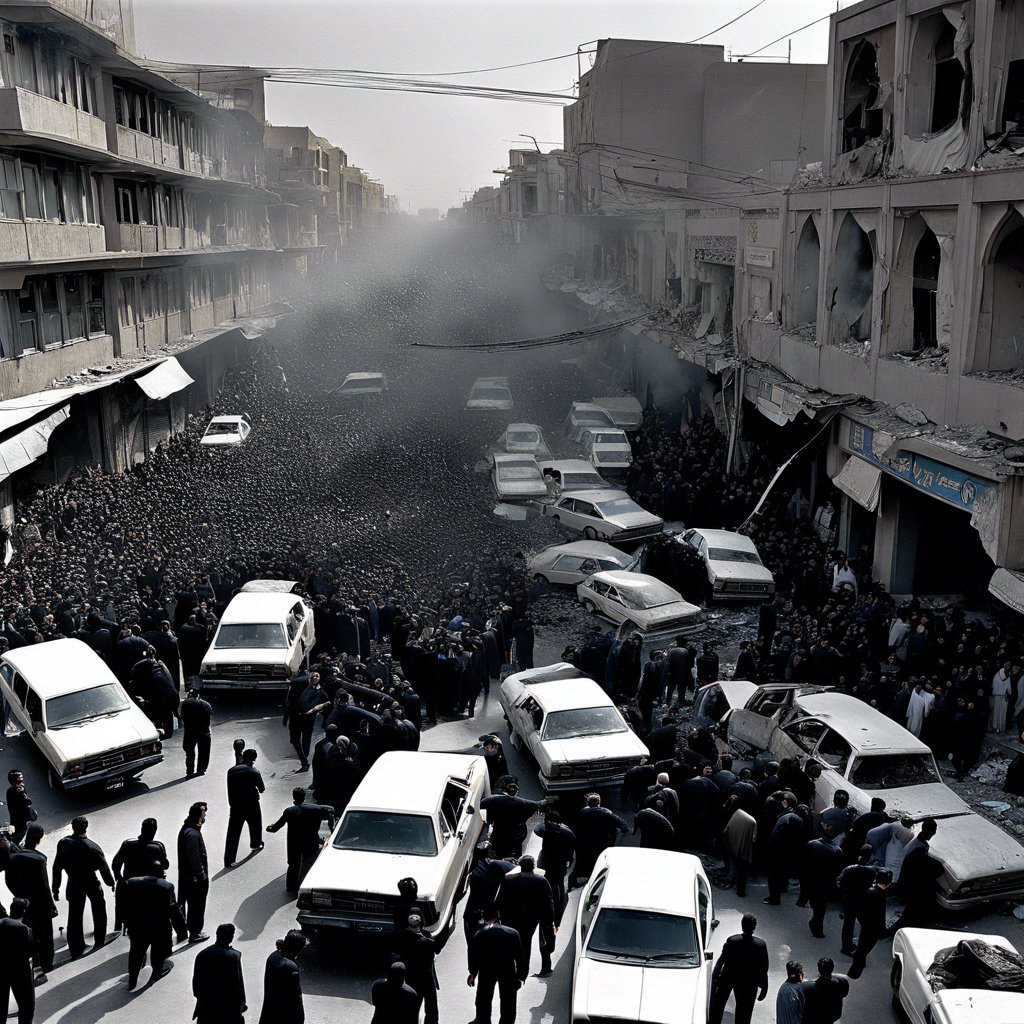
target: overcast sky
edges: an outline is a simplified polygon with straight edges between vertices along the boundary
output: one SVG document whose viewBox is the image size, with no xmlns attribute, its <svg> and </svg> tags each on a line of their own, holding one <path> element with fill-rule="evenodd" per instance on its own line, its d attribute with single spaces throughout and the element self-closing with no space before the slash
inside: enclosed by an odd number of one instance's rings
<svg viewBox="0 0 1024 1024">
<path fill-rule="evenodd" d="M 475 0 L 460 3 L 443 0 L 163 0 L 135 0 L 137 43 L 141 55 L 154 59 L 205 63 L 336 68 L 418 74 L 490 68 L 571 53 L 592 40 L 611 37 L 690 42 L 753 7 L 755 0 Z M 508 149 L 532 144 L 518 133 L 534 135 L 546 151 L 562 143 L 561 107 L 473 98 L 330 88 L 270 82 L 267 86 L 267 118 L 275 124 L 306 125 L 346 151 L 351 162 L 383 181 L 387 192 L 398 196 L 404 210 L 459 205 L 475 188 L 499 182 L 492 170 L 506 166 Z M 836 0 L 764 0 L 756 10 L 704 41 L 738 55 L 747 53 L 836 9 Z M 566 59 L 513 70 L 451 78 L 447 81 L 539 91 L 570 89 L 577 77 L 577 58 Z M 824 63 L 827 58 L 828 20 L 792 36 L 792 61 Z M 765 52 L 785 56 L 784 40 Z"/>
</svg>

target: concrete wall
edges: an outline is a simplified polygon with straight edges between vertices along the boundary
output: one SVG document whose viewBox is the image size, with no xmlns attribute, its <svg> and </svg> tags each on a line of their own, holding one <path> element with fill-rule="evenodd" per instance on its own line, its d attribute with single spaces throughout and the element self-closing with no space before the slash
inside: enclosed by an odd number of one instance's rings
<svg viewBox="0 0 1024 1024">
<path fill-rule="evenodd" d="M 14 87 L 0 89 L 0 130 L 22 131 L 61 138 L 101 150 L 106 150 L 106 127 L 103 120 L 46 96 Z"/>
<path fill-rule="evenodd" d="M 30 351 L 16 358 L 0 360 L 0 401 L 41 390 L 54 379 L 80 372 L 83 366 L 109 364 L 114 358 L 114 347 L 112 335 L 105 334 L 46 351 Z"/>
<path fill-rule="evenodd" d="M 55 261 L 85 257 L 106 252 L 105 234 L 103 225 L 54 223 L 41 221 L 19 221 L 1 220 L 0 225 L 0 262 Z"/>
</svg>

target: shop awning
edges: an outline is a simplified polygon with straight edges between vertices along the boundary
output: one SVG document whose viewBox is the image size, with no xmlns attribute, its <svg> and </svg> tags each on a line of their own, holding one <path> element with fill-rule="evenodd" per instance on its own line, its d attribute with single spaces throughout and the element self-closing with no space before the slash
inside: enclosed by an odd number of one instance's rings
<svg viewBox="0 0 1024 1024">
<path fill-rule="evenodd" d="M 833 480 L 835 486 L 869 511 L 874 511 L 878 506 L 880 491 L 881 470 L 862 459 L 851 456 Z"/>
<path fill-rule="evenodd" d="M 181 366 L 176 357 L 170 357 L 159 364 L 151 370 L 135 378 L 135 382 L 151 400 L 161 400 L 191 385 L 195 381 Z"/>
<path fill-rule="evenodd" d="M 69 417 L 69 406 L 65 405 L 53 412 L 49 416 L 1 442 L 0 443 L 0 482 L 37 460 L 46 453 L 50 437 L 55 429 Z"/>
<path fill-rule="evenodd" d="M 988 587 L 989 593 L 1019 613 L 1024 614 L 1024 570 L 1013 570 L 1000 567 L 995 570 Z"/>
</svg>

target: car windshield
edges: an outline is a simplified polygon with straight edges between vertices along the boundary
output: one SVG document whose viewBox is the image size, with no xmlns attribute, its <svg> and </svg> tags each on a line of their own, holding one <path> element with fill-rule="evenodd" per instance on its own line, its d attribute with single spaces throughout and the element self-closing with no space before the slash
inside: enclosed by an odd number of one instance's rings
<svg viewBox="0 0 1024 1024">
<path fill-rule="evenodd" d="M 544 740 L 559 740 L 577 737 L 592 736 L 619 733 L 627 731 L 627 727 L 618 710 L 611 707 L 593 707 L 551 712 L 545 717 L 540 738 Z"/>
<path fill-rule="evenodd" d="M 509 390 L 502 388 L 477 388 L 473 390 L 472 400 L 498 400 L 505 401 L 510 400 L 511 396 Z"/>
<path fill-rule="evenodd" d="M 758 565 L 762 564 L 760 559 L 756 552 L 736 549 L 722 548 L 709 548 L 708 556 L 711 560 L 715 560 L 746 563 Z"/>
<path fill-rule="evenodd" d="M 283 624 L 278 623 L 241 623 L 237 624 L 221 624 L 214 646 L 219 649 L 244 648 L 286 648 L 288 645 Z"/>
<path fill-rule="evenodd" d="M 229 435 L 236 435 L 240 433 L 240 426 L 236 423 L 212 423 L 207 427 L 206 436 Z"/>
<path fill-rule="evenodd" d="M 912 754 L 879 755 L 856 758 L 849 780 L 859 788 L 867 791 L 890 789 L 932 783 L 942 781 L 936 771 L 932 755 L 928 753 Z"/>
<path fill-rule="evenodd" d="M 606 485 L 602 478 L 598 474 L 576 473 L 563 473 L 562 478 L 562 485 L 564 489 L 569 490 L 585 489 L 589 487 L 601 487 Z"/>
<path fill-rule="evenodd" d="M 665 585 L 660 583 L 653 583 L 636 590 L 620 590 L 622 601 L 626 607 L 637 610 L 651 609 L 677 603 L 682 600 L 681 595 Z"/>
<path fill-rule="evenodd" d="M 507 434 L 507 443 L 530 445 L 540 444 L 540 435 L 535 431 L 509 431 Z"/>
<path fill-rule="evenodd" d="M 54 729 L 72 725 L 94 718 L 118 713 L 127 709 L 130 703 L 125 693 L 118 684 L 111 683 L 51 698 L 46 701 L 46 724 L 48 728 Z"/>
<path fill-rule="evenodd" d="M 431 820 L 428 816 L 380 811 L 350 811 L 346 815 L 333 841 L 334 849 L 418 856 L 435 856 L 437 852 L 436 838 Z"/>
<path fill-rule="evenodd" d="M 597 503 L 597 507 L 606 518 L 621 515 L 645 511 L 629 498 L 619 498 Z"/>
<path fill-rule="evenodd" d="M 625 437 L 622 431 L 616 430 L 612 431 L 595 431 L 591 432 L 592 441 L 596 444 L 611 444 L 628 446 L 628 441 Z"/>
<path fill-rule="evenodd" d="M 594 958 L 655 964 L 663 966 L 698 967 L 702 961 L 695 919 L 655 911 L 615 908 L 607 908 L 598 913 L 587 944 L 587 955 Z"/>
<path fill-rule="evenodd" d="M 533 479 L 543 481 L 538 469 L 532 466 L 526 465 L 499 465 L 497 468 L 497 475 L 500 480 L 529 480 Z"/>
<path fill-rule="evenodd" d="M 572 415 L 577 425 L 587 425 L 608 426 L 612 425 L 610 418 L 605 414 L 598 411 L 577 411 Z"/>
</svg>

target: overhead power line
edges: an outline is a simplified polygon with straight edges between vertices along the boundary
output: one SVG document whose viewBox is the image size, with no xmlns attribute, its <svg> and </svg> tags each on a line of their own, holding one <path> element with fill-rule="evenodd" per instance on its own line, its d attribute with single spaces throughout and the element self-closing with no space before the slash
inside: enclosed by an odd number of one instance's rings
<svg viewBox="0 0 1024 1024">
<path fill-rule="evenodd" d="M 535 338 L 496 342 L 470 342 L 462 344 L 452 344 L 413 342 L 412 346 L 432 349 L 486 351 L 518 351 L 582 341 L 613 331 L 648 318 L 651 314 L 645 313 L 628 318 L 560 334 L 539 337 Z"/>
<path fill-rule="evenodd" d="M 764 4 L 767 0 L 759 0 L 754 5 L 728 21 L 714 29 L 694 39 L 688 41 L 690 44 L 699 42 L 714 35 L 737 22 Z"/>
<path fill-rule="evenodd" d="M 748 57 L 757 55 L 777 43 L 785 40 L 811 27 L 829 19 L 832 15 L 830 13 L 785 34 L 744 55 Z"/>
</svg>

